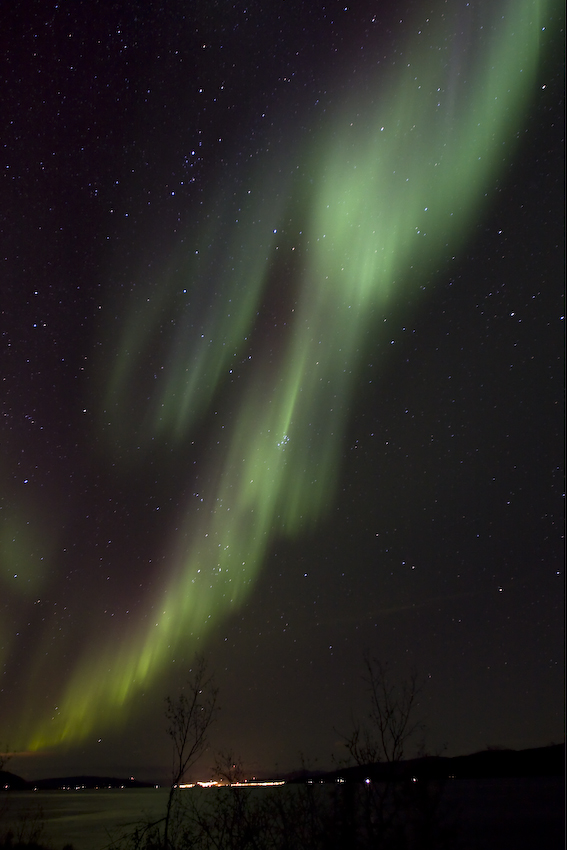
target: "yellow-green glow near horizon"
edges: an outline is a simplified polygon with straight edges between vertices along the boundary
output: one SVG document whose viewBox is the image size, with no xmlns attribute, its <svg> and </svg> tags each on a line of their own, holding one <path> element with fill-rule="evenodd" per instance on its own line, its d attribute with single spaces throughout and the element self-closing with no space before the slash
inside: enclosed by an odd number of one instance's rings
<svg viewBox="0 0 567 850">
<path fill-rule="evenodd" d="M 277 351 L 258 352 L 241 370 L 237 410 L 226 423 L 226 443 L 211 453 L 208 488 L 199 512 L 187 505 L 185 525 L 170 542 L 167 574 L 150 610 L 124 636 L 102 636 L 76 664 L 54 715 L 35 723 L 28 745 L 32 750 L 82 739 L 96 727 L 118 721 L 135 696 L 148 687 L 181 646 L 189 657 L 196 641 L 245 599 L 275 537 L 296 534 L 322 517 L 332 503 L 351 389 L 366 335 L 376 318 L 421 284 L 432 263 L 465 236 L 503 159 L 503 145 L 514 143 L 537 68 L 543 2 L 516 0 L 494 6 L 482 29 L 451 45 L 461 24 L 450 8 L 411 42 L 402 54 L 403 65 L 387 89 L 378 81 L 374 100 L 365 91 L 342 105 L 302 156 L 300 167 L 315 177 L 309 191 L 301 186 L 301 209 L 288 226 L 293 180 L 262 186 L 268 176 L 263 171 L 244 191 L 238 222 L 222 220 L 222 191 L 209 219 L 219 223 L 197 234 L 183 267 L 189 296 L 179 290 L 179 274 L 131 308 L 105 400 L 105 421 L 111 420 L 110 434 L 124 446 L 164 439 L 175 445 L 186 439 L 246 350 L 273 264 L 285 252 L 294 266 L 295 306 L 277 320 L 286 327 Z M 139 424 L 132 427 L 125 412 L 133 397 L 129 390 L 141 371 L 165 316 L 175 317 L 150 398 L 139 406 Z M 190 296 L 191 309 L 183 313 L 184 300 Z"/>
</svg>

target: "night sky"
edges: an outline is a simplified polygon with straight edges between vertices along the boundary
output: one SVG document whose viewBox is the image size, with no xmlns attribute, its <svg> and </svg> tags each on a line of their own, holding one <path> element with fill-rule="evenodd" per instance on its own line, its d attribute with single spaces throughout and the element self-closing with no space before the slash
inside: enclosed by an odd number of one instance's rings
<svg viewBox="0 0 567 850">
<path fill-rule="evenodd" d="M 203 652 L 220 688 L 220 713 L 200 772 L 207 774 L 215 750 L 231 748 L 252 773 L 290 770 L 302 761 L 324 768 L 345 754 L 340 738 L 365 711 L 363 661 L 365 650 L 389 665 L 394 682 L 416 669 L 426 683 L 419 705 L 430 750 L 455 755 L 497 745 L 524 748 L 563 740 L 563 468 L 564 4 L 534 0 L 391 2 L 168 0 L 159 3 L 30 0 L 3 6 L 0 18 L 2 61 L 0 564 L 0 741 L 16 753 L 9 768 L 29 778 L 77 773 L 165 778 L 170 762 L 163 701 L 184 683 L 196 651 Z"/>
</svg>

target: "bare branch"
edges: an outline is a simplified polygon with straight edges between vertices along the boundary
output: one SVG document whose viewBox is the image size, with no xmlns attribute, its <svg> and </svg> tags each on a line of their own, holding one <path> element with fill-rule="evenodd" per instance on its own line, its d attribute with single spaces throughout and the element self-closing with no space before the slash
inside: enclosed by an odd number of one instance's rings
<svg viewBox="0 0 567 850">
<path fill-rule="evenodd" d="M 174 758 L 172 784 L 176 785 L 180 783 L 189 769 L 196 763 L 205 750 L 208 742 L 208 733 L 211 725 L 214 721 L 217 708 L 218 689 L 214 685 L 213 678 L 207 674 L 206 660 L 199 655 L 192 671 L 192 675 L 176 699 L 166 698 L 167 733 L 173 742 Z"/>
<path fill-rule="evenodd" d="M 392 764 L 401 761 L 404 757 L 408 743 L 423 727 L 422 723 L 414 717 L 418 697 L 423 687 L 415 672 L 398 686 L 393 685 L 388 667 L 367 654 L 364 658 L 365 680 L 370 701 L 367 724 L 354 723 L 352 732 L 344 741 L 352 758 L 360 765 L 385 761 Z"/>
<path fill-rule="evenodd" d="M 164 850 L 169 850 L 170 841 L 169 834 L 175 792 L 187 772 L 203 754 L 207 746 L 210 727 L 214 721 L 217 707 L 218 688 L 214 685 L 213 677 L 208 675 L 206 660 L 203 656 L 198 656 L 191 672 L 190 678 L 175 700 L 170 697 L 166 697 L 166 708 L 167 732 L 173 743 L 173 758 L 172 781 L 169 794 L 164 829 Z"/>
</svg>

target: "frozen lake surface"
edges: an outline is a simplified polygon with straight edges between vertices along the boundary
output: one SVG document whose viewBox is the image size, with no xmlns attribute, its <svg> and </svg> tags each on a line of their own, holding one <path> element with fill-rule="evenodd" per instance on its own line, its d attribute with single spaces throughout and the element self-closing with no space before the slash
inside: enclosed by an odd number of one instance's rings
<svg viewBox="0 0 567 850">
<path fill-rule="evenodd" d="M 75 850 L 100 850 L 144 820 L 158 818 L 164 813 L 169 790 L 161 789 L 115 789 L 6 792 L 0 799 L 0 836 L 6 831 L 5 823 L 14 824 L 13 831 L 17 835 L 16 830 L 24 817 L 31 823 L 41 818 L 43 829 L 39 840 L 57 850 L 68 844 L 72 844 Z"/>
</svg>

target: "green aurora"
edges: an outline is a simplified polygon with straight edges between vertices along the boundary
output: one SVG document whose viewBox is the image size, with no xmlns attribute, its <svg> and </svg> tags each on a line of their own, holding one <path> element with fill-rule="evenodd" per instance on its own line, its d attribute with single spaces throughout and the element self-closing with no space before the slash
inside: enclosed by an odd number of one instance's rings
<svg viewBox="0 0 567 850">
<path fill-rule="evenodd" d="M 184 522 L 167 543 L 167 567 L 152 592 L 152 607 L 131 620 L 125 634 L 110 634 L 92 640 L 70 670 L 56 711 L 27 719 L 27 749 L 36 750 L 79 741 L 97 729 L 125 720 L 139 695 L 155 682 L 181 646 L 187 658 L 209 630 L 245 600 L 276 536 L 297 536 L 329 511 L 336 491 L 346 419 L 366 336 L 376 338 L 384 332 L 383 317 L 412 293 L 416 297 L 427 273 L 464 239 L 480 212 L 491 181 L 501 168 L 502 146 L 516 143 L 533 89 L 539 54 L 544 2 L 513 0 L 483 6 L 484 28 L 477 20 L 463 40 L 453 34 L 467 27 L 445 3 L 406 47 L 387 84 L 377 78 L 375 91 L 348 97 L 289 164 L 267 159 L 242 189 L 237 222 L 228 214 L 227 189 L 219 189 L 204 226 L 185 241 L 170 266 L 183 265 L 182 273 L 167 273 L 131 305 L 108 380 L 99 420 L 113 451 L 160 443 L 175 447 L 185 442 L 228 385 L 235 399 L 219 445 L 212 441 L 206 487 L 186 505 Z M 262 317 L 262 306 L 276 261 L 292 268 L 294 292 L 279 316 L 276 342 L 266 334 L 248 361 L 249 341 Z M 148 376 L 152 393 L 136 392 L 166 315 L 170 318 L 157 377 Z M 231 370 L 241 372 L 237 384 L 231 384 Z"/>
</svg>

